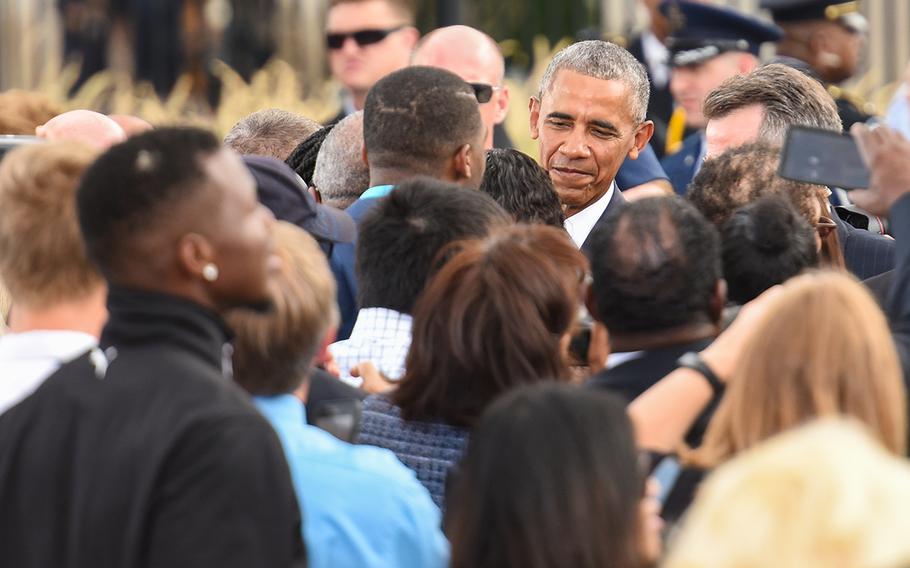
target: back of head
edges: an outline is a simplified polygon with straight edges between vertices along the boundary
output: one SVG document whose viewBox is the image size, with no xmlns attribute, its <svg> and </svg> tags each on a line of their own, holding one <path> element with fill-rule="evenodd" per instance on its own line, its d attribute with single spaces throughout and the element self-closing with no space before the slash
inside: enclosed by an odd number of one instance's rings
<svg viewBox="0 0 910 568">
<path fill-rule="evenodd" d="M 609 216 L 606 222 L 592 232 L 590 253 L 593 279 L 592 287 L 596 316 L 613 335 L 659 331 L 697 323 L 713 323 L 716 317 L 712 310 L 718 283 L 721 276 L 719 241 L 716 230 L 690 205 L 675 197 L 644 199 L 631 203 Z"/>
<path fill-rule="evenodd" d="M 411 344 L 406 363 L 406 373 L 392 397 L 406 419 L 438 421 L 469 427 L 495 397 L 517 386 L 548 380 L 566 379 L 568 375 L 562 352 L 562 340 L 574 323 L 580 299 L 581 285 L 587 272 L 587 261 L 564 231 L 540 225 L 519 225 L 496 232 L 485 240 L 462 243 L 457 251 L 430 281 L 415 305 Z"/>
<path fill-rule="evenodd" d="M 166 220 L 171 220 L 179 204 L 197 195 L 208 184 L 201 160 L 222 150 L 222 146 L 210 132 L 192 128 L 161 128 L 133 137 L 102 154 L 83 175 L 77 194 L 77 203 L 79 222 L 89 255 L 109 281 L 115 282 L 132 267 L 152 264 L 152 253 L 164 257 L 167 251 L 147 251 L 137 254 L 139 240 L 161 230 Z"/>
<path fill-rule="evenodd" d="M 320 125 L 311 119 L 281 109 L 273 108 L 257 111 L 236 123 L 224 138 L 224 144 L 242 155 L 260 155 L 285 160 L 296 147 L 304 140 L 320 129 Z"/>
<path fill-rule="evenodd" d="M 492 197 L 518 222 L 541 223 L 562 228 L 565 217 L 558 196 L 548 173 L 526 154 L 514 149 L 494 149 L 487 152 L 484 176 L 479 189 Z"/>
<path fill-rule="evenodd" d="M 79 230 L 75 204 L 75 195 L 80 177 L 97 155 L 91 148 L 71 142 L 56 142 L 18 148 L 7 155 L 0 166 L 0 275 L 14 302 L 33 308 L 47 308 L 59 302 L 83 299 L 100 288 L 102 280 L 94 266 L 89 262 Z"/>
<path fill-rule="evenodd" d="M 629 87 L 631 115 L 639 122 L 645 121 L 650 93 L 650 85 L 645 67 L 626 50 L 615 44 L 600 40 L 589 40 L 572 44 L 557 53 L 548 66 L 540 81 L 537 96 L 538 100 L 543 100 L 555 80 L 558 73 L 564 69 L 601 80 L 611 80 L 623 82 Z"/>
<path fill-rule="evenodd" d="M 361 308 L 380 307 L 410 314 L 416 299 L 423 289 L 430 274 L 433 262 L 440 250 L 450 243 L 458 240 L 484 237 L 495 226 L 509 223 L 508 215 L 486 194 L 427 178 L 417 178 L 400 185 L 377 205 L 363 220 L 360 226 L 356 255 L 356 266 Z"/>
<path fill-rule="evenodd" d="M 13 135 L 34 135 L 37 127 L 41 126 L 62 112 L 60 108 L 41 93 L 13 89 L 6 91 L 0 92 L 0 135 L 6 134 Z"/>
<path fill-rule="evenodd" d="M 758 68 L 749 74 L 734 76 L 710 93 L 704 104 L 704 116 L 710 120 L 720 118 L 748 106 L 757 105 L 765 109 L 759 132 L 759 141 L 776 146 L 783 145 L 788 128 L 794 124 L 839 132 L 843 129 L 838 113 L 836 103 L 820 83 L 793 68 L 780 64 L 770 64 Z"/>
<path fill-rule="evenodd" d="M 723 272 L 728 288 L 728 298 L 739 304 L 747 303 L 772 286 L 782 283 L 806 269 L 817 266 L 818 262 L 814 228 L 807 223 L 784 197 L 771 194 L 737 210 L 725 224 L 721 232 Z"/>
<path fill-rule="evenodd" d="M 907 436 L 906 399 L 899 363 L 886 319 L 868 291 L 851 276 L 836 272 L 814 272 L 795 277 L 787 282 L 769 306 L 747 341 L 719 408 L 709 426 L 702 446 L 695 451 L 693 460 L 705 467 L 712 467 L 768 438 L 813 418 L 840 415 L 850 416 L 866 424 L 878 439 L 895 454 L 903 454 Z"/>
<path fill-rule="evenodd" d="M 608 394 L 555 385 L 525 387 L 502 397 L 485 412 L 472 434 L 447 513 L 446 527 L 452 544 L 452 566 L 456 568 L 482 566 L 516 566 L 539 568 L 562 566 L 631 568 L 643 565 L 638 553 L 639 505 L 644 492 L 644 480 L 640 471 L 631 426 L 621 403 Z"/>
<path fill-rule="evenodd" d="M 774 438 L 722 466 L 703 483 L 668 556 L 666 568 L 786 567 L 827 568 L 832 566 L 898 568 L 910 565 L 910 542 L 905 537 L 910 515 L 906 504 L 910 498 L 910 467 L 903 458 L 889 453 L 860 425 L 853 422 L 826 419 Z"/>
<path fill-rule="evenodd" d="M 127 138 L 126 132 L 113 120 L 107 116 L 93 111 L 80 109 L 66 112 L 53 118 L 43 125 L 36 128 L 35 132 L 37 136 L 53 141 L 73 141 L 88 145 L 102 151 L 117 143 L 121 142 Z"/>
<path fill-rule="evenodd" d="M 822 187 L 781 178 L 777 174 L 780 157 L 780 148 L 760 142 L 730 149 L 718 156 L 706 161 L 689 186 L 686 197 L 709 221 L 719 228 L 723 226 L 736 210 L 766 195 L 781 195 L 786 197 L 804 219 L 813 225 L 818 220 L 818 196 L 825 191 Z"/>
<path fill-rule="evenodd" d="M 339 318 L 335 297 L 335 282 L 325 257 L 317 242 L 306 232 L 290 223 L 276 222 L 275 229 L 277 251 L 282 260 L 282 266 L 272 290 L 272 309 L 264 313 L 249 311 L 235 311 L 228 314 L 226 320 L 235 333 L 233 363 L 234 379 L 252 395 L 271 395 L 286 394 L 295 390 L 306 377 L 313 360 L 329 331 L 337 325 Z"/>
<path fill-rule="evenodd" d="M 370 184 L 369 170 L 362 157 L 363 147 L 363 112 L 359 111 L 346 117 L 335 125 L 325 138 L 318 152 L 313 175 L 313 183 L 319 191 L 324 204 L 337 208 L 344 209 L 357 200 Z"/>
<path fill-rule="evenodd" d="M 482 146 L 483 127 L 476 98 L 470 86 L 454 74 L 437 68 L 413 66 L 391 73 L 375 84 L 367 96 L 364 108 L 364 143 L 371 168 L 385 168 L 436 176 L 444 166 L 447 159 L 465 144 Z"/>
</svg>

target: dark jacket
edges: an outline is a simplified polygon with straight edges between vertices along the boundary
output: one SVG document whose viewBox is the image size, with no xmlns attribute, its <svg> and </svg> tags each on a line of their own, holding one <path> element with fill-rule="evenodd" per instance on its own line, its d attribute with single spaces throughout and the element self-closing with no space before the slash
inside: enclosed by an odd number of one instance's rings
<svg viewBox="0 0 910 568">
<path fill-rule="evenodd" d="M 895 264 L 895 243 L 894 239 L 865 230 L 856 228 L 845 222 L 835 215 L 834 220 L 837 225 L 838 236 L 843 250 L 846 268 L 859 279 L 864 280 L 891 270 Z"/>
<path fill-rule="evenodd" d="M 355 322 L 359 308 L 358 297 L 358 286 L 355 272 L 356 246 L 356 236 L 354 241 L 350 243 L 337 243 L 333 248 L 329 261 L 337 286 L 337 298 L 341 320 L 336 336 L 338 342 L 349 338 Z M 345 210 L 359 227 L 360 223 L 364 216 L 376 206 L 380 198 L 360 198 Z"/>
<path fill-rule="evenodd" d="M 698 168 L 698 164 L 703 142 L 703 137 L 700 131 L 685 138 L 679 151 L 663 158 L 661 164 L 669 178 L 675 192 L 679 195 L 684 196 L 690 183 L 694 178 Z"/>
<path fill-rule="evenodd" d="M 617 395 L 629 403 L 665 376 L 677 368 L 677 360 L 685 353 L 691 351 L 699 352 L 709 345 L 713 339 L 704 339 L 695 341 L 646 351 L 640 356 L 624 362 L 612 368 L 603 370 L 595 375 L 588 381 L 587 386 L 608 391 Z M 714 411 L 717 401 L 714 401 L 695 423 L 686 437 L 686 442 L 692 447 L 697 447 L 700 443 L 709 420 Z"/>
<path fill-rule="evenodd" d="M 230 351 L 223 348 L 229 335 L 219 317 L 192 302 L 169 296 L 112 288 L 108 303 L 110 318 L 101 340 L 112 360 L 105 373 L 86 355 L 64 366 L 31 395 L 0 417 L 0 539 L 4 565 L 20 567 L 214 567 L 297 566 L 305 563 L 297 502 L 280 442 L 266 420 L 253 408 L 246 395 L 222 374 L 222 362 L 229 362 Z"/>
<path fill-rule="evenodd" d="M 590 237 L 605 221 L 611 213 L 623 207 L 627 202 L 620 191 L 615 191 L 607 207 L 604 212 L 595 224 L 588 236 L 582 244 L 580 249 L 585 255 L 590 257 Z"/>
</svg>

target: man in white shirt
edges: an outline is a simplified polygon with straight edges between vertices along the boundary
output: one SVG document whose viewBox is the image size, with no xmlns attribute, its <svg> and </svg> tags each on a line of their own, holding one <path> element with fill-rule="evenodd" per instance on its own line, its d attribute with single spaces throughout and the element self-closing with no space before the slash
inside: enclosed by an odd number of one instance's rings
<svg viewBox="0 0 910 568">
<path fill-rule="evenodd" d="M 625 157 L 636 160 L 653 134 L 654 126 L 646 117 L 650 87 L 645 69 L 628 51 L 608 42 L 593 40 L 573 44 L 556 54 L 541 80 L 538 95 L 530 99 L 530 127 L 532 138 L 539 140 L 539 161 L 548 171 L 565 209 L 566 217 L 565 226 L 576 245 L 583 249 L 588 236 L 609 210 L 618 206 L 624 201 L 613 180 Z"/>
<path fill-rule="evenodd" d="M 0 414 L 31 395 L 61 365 L 96 347 L 99 334 L 107 316 L 105 305 L 106 288 L 101 277 L 88 261 L 79 231 L 75 207 L 75 192 L 80 175 L 94 160 L 96 152 L 88 147 L 69 142 L 54 142 L 23 147 L 6 155 L 0 167 L 0 274 L 9 292 L 12 305 L 8 333 L 0 337 Z"/>
</svg>

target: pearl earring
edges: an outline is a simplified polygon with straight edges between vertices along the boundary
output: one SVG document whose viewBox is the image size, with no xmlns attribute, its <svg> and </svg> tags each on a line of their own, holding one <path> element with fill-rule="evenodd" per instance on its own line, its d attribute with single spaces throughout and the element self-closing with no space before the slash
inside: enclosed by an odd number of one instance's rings
<svg viewBox="0 0 910 568">
<path fill-rule="evenodd" d="M 205 280 L 209 282 L 213 282 L 217 279 L 219 275 L 219 271 L 216 265 L 212 263 L 209 263 L 204 266 L 202 271 L 202 275 Z"/>
</svg>

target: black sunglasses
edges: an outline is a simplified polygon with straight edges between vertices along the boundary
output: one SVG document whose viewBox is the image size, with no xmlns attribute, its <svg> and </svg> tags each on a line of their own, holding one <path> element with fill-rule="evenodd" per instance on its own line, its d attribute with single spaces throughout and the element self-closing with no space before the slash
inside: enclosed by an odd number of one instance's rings
<svg viewBox="0 0 910 568">
<path fill-rule="evenodd" d="M 329 49 L 341 49 L 348 38 L 353 38 L 359 47 L 379 43 L 392 33 L 408 26 L 400 25 L 395 27 L 386 29 L 373 29 L 361 30 L 349 33 L 329 33 L 326 37 L 326 44 Z"/>
<path fill-rule="evenodd" d="M 473 90 L 478 103 L 483 104 L 489 102 L 491 99 L 494 91 L 501 87 L 495 87 L 489 84 L 483 83 L 469 83 L 469 84 Z"/>
</svg>

